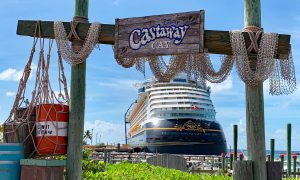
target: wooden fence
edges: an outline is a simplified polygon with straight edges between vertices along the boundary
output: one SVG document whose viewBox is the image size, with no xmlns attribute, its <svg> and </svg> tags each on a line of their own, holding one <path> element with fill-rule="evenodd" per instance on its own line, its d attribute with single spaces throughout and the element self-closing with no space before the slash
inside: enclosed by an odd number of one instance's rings
<svg viewBox="0 0 300 180">
<path fill-rule="evenodd" d="M 163 155 L 158 155 L 151 157 L 147 158 L 147 163 L 157 166 L 165 167 L 168 168 L 175 169 L 183 171 L 187 171 L 187 163 L 185 158 L 181 156 L 169 154 L 161 154 Z"/>
</svg>

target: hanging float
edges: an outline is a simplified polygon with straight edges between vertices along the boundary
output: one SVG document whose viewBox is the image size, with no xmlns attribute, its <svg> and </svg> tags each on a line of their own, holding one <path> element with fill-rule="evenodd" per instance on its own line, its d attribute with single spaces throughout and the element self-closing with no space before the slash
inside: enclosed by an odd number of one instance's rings
<svg viewBox="0 0 300 180">
<path fill-rule="evenodd" d="M 49 71 L 53 41 L 54 40 L 49 40 L 47 44 L 47 53 L 46 58 L 44 53 L 45 49 L 45 39 L 39 38 L 41 34 L 40 23 L 37 23 L 33 45 L 29 59 L 27 63 L 22 77 L 20 81 L 16 97 L 11 111 L 7 119 L 4 124 L 4 140 L 8 143 L 23 143 L 25 147 L 25 156 L 40 155 L 57 155 L 66 154 L 67 150 L 67 131 L 69 116 L 69 97 L 66 79 L 64 72 L 64 67 L 62 62 L 62 58 L 58 50 L 58 84 L 59 90 L 55 91 L 52 89 L 49 77 Z M 35 78 L 35 83 L 30 102 L 25 101 L 27 82 L 31 74 L 31 69 L 37 44 L 38 44 L 40 49 Z"/>
</svg>

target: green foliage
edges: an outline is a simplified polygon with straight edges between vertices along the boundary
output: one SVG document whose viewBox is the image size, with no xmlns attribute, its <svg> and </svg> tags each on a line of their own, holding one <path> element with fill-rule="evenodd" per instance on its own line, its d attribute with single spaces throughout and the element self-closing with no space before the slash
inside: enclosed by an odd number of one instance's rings
<svg viewBox="0 0 300 180">
<path fill-rule="evenodd" d="M 230 177 L 219 176 L 205 175 L 191 174 L 173 169 L 169 169 L 151 165 L 146 163 L 140 163 L 136 164 L 125 162 L 118 164 L 106 164 L 101 161 L 97 162 L 90 160 L 83 160 L 83 179 L 90 180 L 90 179 L 99 180 L 150 180 L 155 179 L 160 180 L 158 179 L 169 180 L 181 180 L 185 179 L 194 180 L 231 180 Z"/>
<path fill-rule="evenodd" d="M 58 155 L 60 156 L 56 156 L 55 159 L 58 160 L 66 160 L 68 158 L 64 155 Z"/>
<path fill-rule="evenodd" d="M 89 160 L 89 156 L 92 155 L 93 151 L 91 150 L 87 150 L 83 151 L 83 160 Z"/>
</svg>

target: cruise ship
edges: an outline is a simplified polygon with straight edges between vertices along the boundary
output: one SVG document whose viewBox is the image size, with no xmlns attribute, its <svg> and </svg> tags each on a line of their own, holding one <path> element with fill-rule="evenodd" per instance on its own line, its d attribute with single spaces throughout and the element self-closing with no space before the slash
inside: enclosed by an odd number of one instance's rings
<svg viewBox="0 0 300 180">
<path fill-rule="evenodd" d="M 128 144 L 137 151 L 142 151 L 156 153 L 187 154 L 202 155 L 219 155 L 227 151 L 227 147 L 225 137 L 221 126 L 216 119 L 216 112 L 213 104 L 210 98 L 210 87 L 207 87 L 205 83 L 193 80 L 183 73 L 180 73 L 169 82 L 158 82 L 154 79 L 140 83 L 138 89 L 138 98 L 131 110 L 125 118 L 126 123 L 129 123 L 128 140 Z"/>
</svg>

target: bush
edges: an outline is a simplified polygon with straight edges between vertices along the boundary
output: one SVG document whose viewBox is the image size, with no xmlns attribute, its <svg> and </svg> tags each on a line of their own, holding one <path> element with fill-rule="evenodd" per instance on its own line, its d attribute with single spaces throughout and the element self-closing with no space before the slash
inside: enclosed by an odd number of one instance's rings
<svg viewBox="0 0 300 180">
<path fill-rule="evenodd" d="M 194 180 L 231 180 L 231 177 L 217 176 L 205 175 L 191 174 L 177 170 L 173 169 L 169 169 L 161 167 L 155 166 L 145 163 L 131 164 L 133 163 L 123 162 L 119 164 L 109 164 L 105 165 L 104 163 L 100 161 L 97 163 L 92 161 L 88 161 L 88 163 L 84 164 L 83 179 L 90 180 L 90 179 L 101 180 L 140 180 L 138 179 L 145 180 L 150 180 L 154 179 L 159 180 L 159 179 L 170 180 L 181 180 L 185 179 Z M 87 166 L 91 166 L 88 169 Z"/>
</svg>

